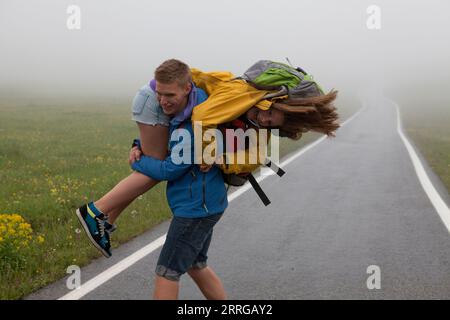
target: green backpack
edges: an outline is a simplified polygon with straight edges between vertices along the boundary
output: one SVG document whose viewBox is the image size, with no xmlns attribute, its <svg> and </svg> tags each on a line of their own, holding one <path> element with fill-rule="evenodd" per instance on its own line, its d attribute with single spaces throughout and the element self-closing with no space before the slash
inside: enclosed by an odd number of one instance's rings
<svg viewBox="0 0 450 320">
<path fill-rule="evenodd" d="M 250 83 L 258 89 L 263 90 L 284 90 L 283 94 L 288 94 L 290 98 L 303 98 L 316 96 L 324 94 L 320 86 L 314 81 L 312 76 L 307 73 L 299 67 L 295 68 L 286 64 L 275 62 L 268 60 L 260 60 L 250 67 L 240 78 L 245 80 Z"/>
</svg>

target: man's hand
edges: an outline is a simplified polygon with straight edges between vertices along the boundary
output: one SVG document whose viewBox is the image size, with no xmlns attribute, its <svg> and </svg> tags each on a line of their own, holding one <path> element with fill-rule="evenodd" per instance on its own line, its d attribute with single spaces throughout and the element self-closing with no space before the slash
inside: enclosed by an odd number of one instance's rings
<svg viewBox="0 0 450 320">
<path fill-rule="evenodd" d="M 142 153 L 137 146 L 135 146 L 130 150 L 129 159 L 129 163 L 130 165 L 136 161 L 139 161 L 142 154 Z"/>
</svg>

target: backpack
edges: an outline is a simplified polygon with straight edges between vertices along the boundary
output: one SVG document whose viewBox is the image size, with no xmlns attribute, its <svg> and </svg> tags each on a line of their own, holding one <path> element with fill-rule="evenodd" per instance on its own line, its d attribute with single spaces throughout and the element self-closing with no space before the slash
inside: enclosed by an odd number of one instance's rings
<svg viewBox="0 0 450 320">
<path fill-rule="evenodd" d="M 281 90 L 278 95 L 287 95 L 291 98 L 303 98 L 317 96 L 324 93 L 320 86 L 316 83 L 311 75 L 307 74 L 304 70 L 299 67 L 295 68 L 289 65 L 283 63 L 270 61 L 271 60 L 260 60 L 254 64 L 239 78 L 245 80 L 256 88 L 262 90 Z"/>
</svg>

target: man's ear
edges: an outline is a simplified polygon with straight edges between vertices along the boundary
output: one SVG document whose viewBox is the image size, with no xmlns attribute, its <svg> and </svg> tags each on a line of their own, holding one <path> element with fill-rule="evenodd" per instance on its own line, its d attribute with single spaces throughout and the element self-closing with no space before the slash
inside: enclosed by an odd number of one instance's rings
<svg viewBox="0 0 450 320">
<path fill-rule="evenodd" d="M 190 81 L 186 86 L 185 92 L 187 96 L 188 93 L 189 94 L 192 88 L 192 85 Z"/>
</svg>

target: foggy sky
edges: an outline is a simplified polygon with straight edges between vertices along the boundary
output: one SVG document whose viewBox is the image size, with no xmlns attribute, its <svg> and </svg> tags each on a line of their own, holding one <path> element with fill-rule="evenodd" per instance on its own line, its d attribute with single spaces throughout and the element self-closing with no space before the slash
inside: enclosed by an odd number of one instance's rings
<svg viewBox="0 0 450 320">
<path fill-rule="evenodd" d="M 0 100 L 19 94 L 30 95 L 37 99 L 41 96 L 61 96 L 67 94 L 78 96 L 121 96 L 131 98 L 139 87 L 152 78 L 154 69 L 163 61 L 170 58 L 178 58 L 192 66 L 206 71 L 227 70 L 239 75 L 254 62 L 260 59 L 284 61 L 286 57 L 312 74 L 325 90 L 336 89 L 355 92 L 371 83 L 375 83 L 390 91 L 423 89 L 427 92 L 441 92 L 449 89 L 450 23 L 450 2 L 443 0 L 384 0 L 380 1 L 348 0 L 337 1 L 329 0 L 230 0 L 226 1 L 210 0 L 166 0 L 162 1 L 126 0 L 48 0 L 42 1 L 0 0 Z M 369 30 L 366 26 L 368 5 L 377 4 L 381 9 L 381 30 Z M 73 3 L 81 8 L 81 30 L 67 30 L 67 7 Z"/>
</svg>

